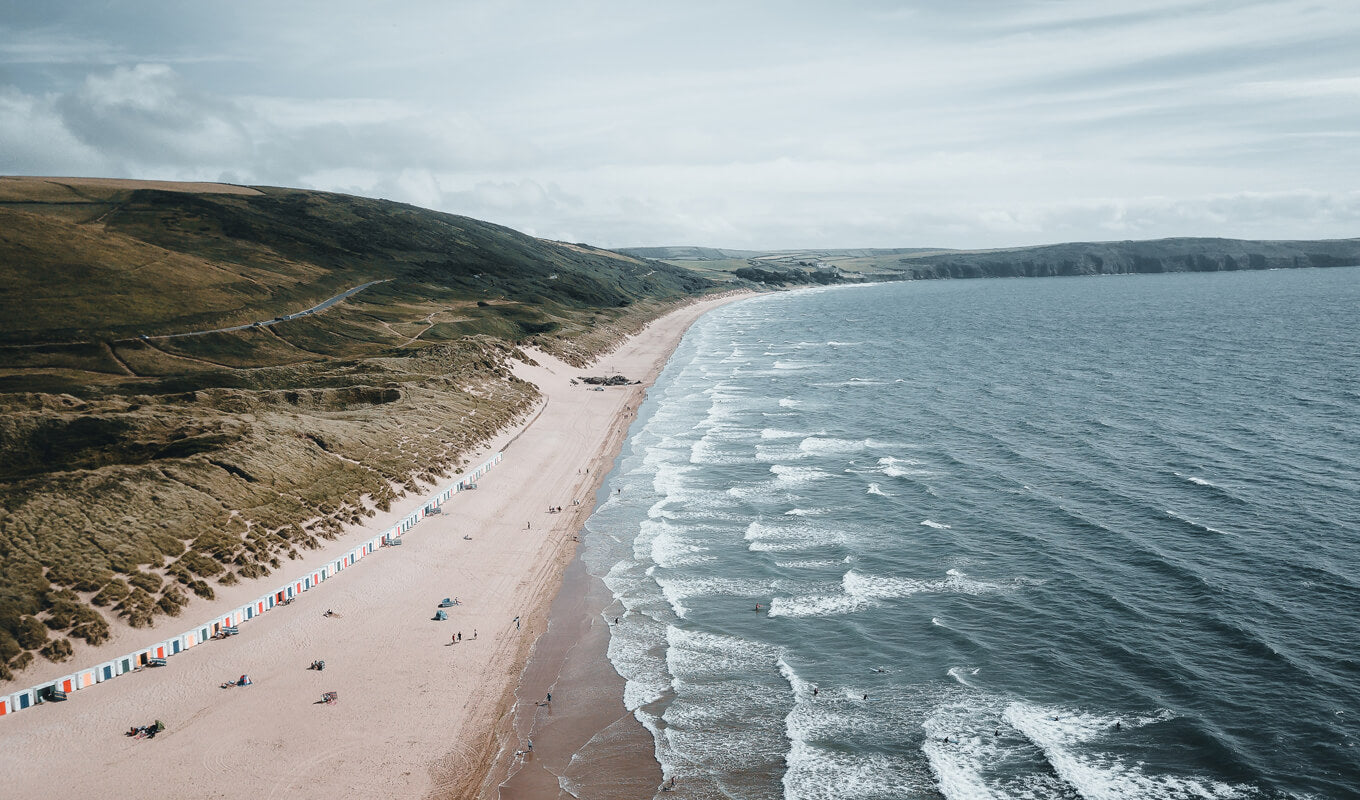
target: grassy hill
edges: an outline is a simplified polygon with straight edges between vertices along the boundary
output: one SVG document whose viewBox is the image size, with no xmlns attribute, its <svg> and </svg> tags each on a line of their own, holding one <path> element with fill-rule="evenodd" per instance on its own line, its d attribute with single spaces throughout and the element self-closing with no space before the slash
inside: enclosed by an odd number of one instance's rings
<svg viewBox="0 0 1360 800">
<path fill-rule="evenodd" d="M 9 679 L 38 654 L 57 661 L 108 636 L 109 624 L 145 625 L 181 611 L 192 595 L 212 597 L 214 585 L 264 575 L 404 492 L 455 469 L 498 429 L 521 417 L 535 400 L 535 389 L 513 378 L 506 362 L 528 343 L 580 364 L 677 302 L 714 285 L 690 270 L 588 246 L 539 240 L 497 225 L 386 201 L 282 188 L 78 179 L 0 178 L 0 681 Z M 294 315 L 344 291 L 381 280 L 318 314 Z"/>
</svg>

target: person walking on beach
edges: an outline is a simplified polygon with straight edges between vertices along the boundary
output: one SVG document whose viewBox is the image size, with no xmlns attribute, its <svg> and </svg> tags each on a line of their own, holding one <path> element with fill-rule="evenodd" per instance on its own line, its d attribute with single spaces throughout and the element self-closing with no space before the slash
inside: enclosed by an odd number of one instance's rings
<svg viewBox="0 0 1360 800">
<path fill-rule="evenodd" d="M 461 642 L 462 638 L 462 635 L 460 630 L 456 635 L 456 640 L 454 641 Z"/>
<path fill-rule="evenodd" d="M 474 629 L 472 640 L 476 640 L 478 635 L 476 629 Z"/>
<path fill-rule="evenodd" d="M 552 696 L 551 692 L 548 692 L 546 696 L 546 702 L 551 704 L 552 700 Z"/>
<path fill-rule="evenodd" d="M 520 628 L 520 618 L 521 617 L 517 616 L 513 619 L 516 625 L 516 629 L 519 630 Z"/>
</svg>

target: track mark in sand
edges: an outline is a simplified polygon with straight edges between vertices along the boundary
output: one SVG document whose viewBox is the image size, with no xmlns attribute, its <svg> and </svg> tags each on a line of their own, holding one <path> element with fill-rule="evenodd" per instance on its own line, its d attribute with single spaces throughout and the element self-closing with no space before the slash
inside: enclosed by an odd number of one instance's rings
<svg viewBox="0 0 1360 800">
<path fill-rule="evenodd" d="M 264 797 L 269 800 L 294 796 L 297 791 L 309 783 L 311 776 L 326 770 L 334 764 L 346 761 L 342 756 L 367 752 L 372 745 L 361 741 L 337 745 L 315 753 L 299 754 L 294 758 L 287 758 L 280 752 L 274 762 L 285 772 L 273 782 Z"/>
</svg>

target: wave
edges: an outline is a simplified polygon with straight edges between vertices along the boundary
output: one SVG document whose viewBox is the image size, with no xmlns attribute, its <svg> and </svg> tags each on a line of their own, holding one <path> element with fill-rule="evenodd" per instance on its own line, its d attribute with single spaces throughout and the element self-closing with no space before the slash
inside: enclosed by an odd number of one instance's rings
<svg viewBox="0 0 1360 800">
<path fill-rule="evenodd" d="M 1192 528 L 1203 532 L 1221 535 L 1231 535 L 1224 531 L 1196 521 L 1192 519 L 1179 514 L 1171 510 L 1165 510 L 1168 517 L 1183 523 Z"/>
<path fill-rule="evenodd" d="M 776 482 L 785 485 L 791 485 L 795 486 L 804 485 L 831 477 L 829 473 L 814 467 L 806 467 L 790 465 L 775 464 L 770 467 L 770 471 L 777 476 Z"/>
<path fill-rule="evenodd" d="M 814 454 L 828 454 L 858 452 L 866 447 L 866 442 L 862 440 L 850 440 L 832 437 L 820 436 L 810 436 L 800 441 L 799 450 Z"/>
<path fill-rule="evenodd" d="M 840 594 L 816 594 L 776 597 L 771 601 L 770 616 L 785 616 L 796 617 L 845 615 L 881 605 L 884 601 L 905 599 L 918 594 L 956 594 L 979 595 L 1005 593 L 1036 582 L 1023 579 L 1015 579 L 1002 583 L 986 581 L 971 577 L 956 569 L 949 569 L 943 579 L 927 580 L 868 574 L 851 569 L 842 576 Z"/>
<path fill-rule="evenodd" d="M 878 471 L 887 476 L 894 477 L 928 476 L 935 474 L 932 470 L 913 469 L 909 467 L 922 465 L 918 460 L 890 457 L 892 456 L 878 458 Z"/>
<path fill-rule="evenodd" d="M 760 438 L 765 440 L 776 439 L 800 438 L 808 436 L 805 432 L 799 432 L 769 428 L 761 430 Z"/>
<path fill-rule="evenodd" d="M 893 496 L 883 492 L 879 484 L 875 483 L 869 483 L 865 494 L 887 497 Z"/>
<path fill-rule="evenodd" d="M 808 516 L 819 516 L 828 513 L 829 509 L 821 508 L 806 509 L 800 508 L 794 508 L 784 512 L 784 515 L 789 516 L 807 517 Z"/>
<path fill-rule="evenodd" d="M 963 686 L 972 687 L 975 685 L 968 681 L 966 675 L 977 675 L 981 668 L 952 667 L 946 672 L 950 677 Z"/>
<path fill-rule="evenodd" d="M 1056 774 L 1080 796 L 1092 800 L 1156 800 L 1187 797 L 1212 798 L 1240 797 L 1247 793 L 1246 788 L 1203 779 L 1165 774 L 1153 775 L 1146 773 L 1141 764 L 1127 764 L 1119 756 L 1097 749 L 1101 740 L 1125 728 L 1139 727 L 1169 718 L 1167 713 L 1145 718 L 1123 719 L 1060 709 L 1048 709 L 1022 702 L 1012 702 L 1005 709 L 1001 717 L 1037 747 Z"/>
<path fill-rule="evenodd" d="M 802 401 L 790 397 L 786 397 L 779 400 L 778 405 L 784 408 L 797 408 L 803 405 Z"/>
<path fill-rule="evenodd" d="M 935 522 L 929 519 L 925 519 L 918 524 L 937 529 L 950 529 L 952 525 Z"/>
</svg>

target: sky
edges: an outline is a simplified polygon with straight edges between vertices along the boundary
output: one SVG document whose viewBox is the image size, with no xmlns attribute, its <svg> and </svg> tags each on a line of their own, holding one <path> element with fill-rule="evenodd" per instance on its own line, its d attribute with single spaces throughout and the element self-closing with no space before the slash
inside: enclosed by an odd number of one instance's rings
<svg viewBox="0 0 1360 800">
<path fill-rule="evenodd" d="M 606 246 L 687 245 L 758 249 L 878 247 L 999 247 L 1056 242 L 1208 235 L 1262 240 L 1360 237 L 1360 3 L 1355 0 L 872 0 L 758 2 L 693 0 L 452 0 L 393 3 L 295 1 L 104 2 L 0 0 L 0 174 L 203 180 L 322 189 L 396 200 L 500 223 L 537 236 Z"/>
</svg>

